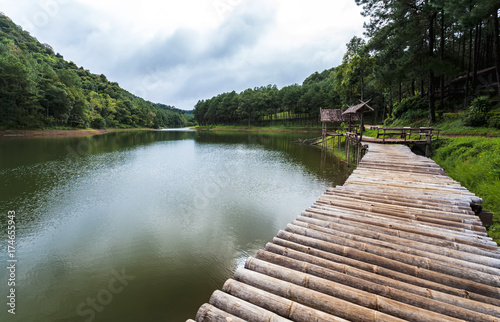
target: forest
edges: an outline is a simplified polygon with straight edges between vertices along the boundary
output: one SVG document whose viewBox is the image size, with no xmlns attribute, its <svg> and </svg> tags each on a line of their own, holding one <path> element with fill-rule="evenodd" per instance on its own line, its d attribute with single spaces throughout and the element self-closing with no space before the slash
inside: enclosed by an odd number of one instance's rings
<svg viewBox="0 0 500 322">
<path fill-rule="evenodd" d="M 275 84 L 246 90 L 240 93 L 224 93 L 197 103 L 194 110 L 195 118 L 200 125 L 219 124 L 249 124 L 276 119 L 278 115 L 305 115 L 311 118 L 318 118 L 320 108 L 345 108 L 362 100 L 370 100 L 370 105 L 375 108 L 373 122 L 391 121 L 397 118 L 411 120 L 426 118 L 430 126 L 442 115 L 463 111 L 464 124 L 474 126 L 490 126 L 500 128 L 500 116 L 498 112 L 492 113 L 500 97 L 499 71 L 500 67 L 500 55 L 498 13 L 500 6 L 500 0 L 426 0 L 400 1 L 356 0 L 366 18 L 364 38 L 353 37 L 347 45 L 346 52 L 340 65 L 308 77 L 301 85 L 295 84 L 278 89 Z"/>
<path fill-rule="evenodd" d="M 60 53 L 55 53 L 50 45 L 42 44 L 3 14 L 0 14 L 0 128 L 8 129 L 25 128 L 36 128 L 40 129 L 58 127 L 81 128 L 127 128 L 146 127 L 150 128 L 181 127 L 186 125 L 192 116 L 171 106 L 149 102 L 121 88 L 118 83 L 108 81 L 105 75 L 93 74 L 72 62 L 67 62 Z"/>
</svg>

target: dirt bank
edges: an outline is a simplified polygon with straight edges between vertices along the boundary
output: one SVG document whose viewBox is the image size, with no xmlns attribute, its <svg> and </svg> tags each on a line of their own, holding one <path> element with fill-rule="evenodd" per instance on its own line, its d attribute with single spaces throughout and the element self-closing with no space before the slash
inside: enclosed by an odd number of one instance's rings
<svg viewBox="0 0 500 322">
<path fill-rule="evenodd" d="M 108 133 L 108 130 L 101 130 L 88 129 L 84 130 L 0 130 L 0 138 L 30 137 L 74 137 L 87 136 L 98 135 Z"/>
</svg>

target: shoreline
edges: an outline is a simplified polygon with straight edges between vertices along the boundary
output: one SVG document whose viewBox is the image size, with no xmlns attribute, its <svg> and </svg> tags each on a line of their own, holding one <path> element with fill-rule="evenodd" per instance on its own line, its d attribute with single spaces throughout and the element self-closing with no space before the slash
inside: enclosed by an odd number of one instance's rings
<svg viewBox="0 0 500 322">
<path fill-rule="evenodd" d="M 133 131 L 153 130 L 154 129 L 142 128 L 136 128 L 132 129 L 79 129 L 63 130 L 53 129 L 31 130 L 0 130 L 0 139 L 19 138 L 37 137 L 46 138 L 69 137 L 78 137 L 100 135 L 114 132 Z"/>
<path fill-rule="evenodd" d="M 256 132 L 279 133 L 309 133 L 313 132 L 321 133 L 321 128 L 317 129 L 318 128 L 280 128 L 258 127 L 250 127 L 252 128 L 244 127 L 219 127 L 209 128 L 198 126 L 191 128 L 199 131 L 203 131 L 226 132 Z"/>
</svg>

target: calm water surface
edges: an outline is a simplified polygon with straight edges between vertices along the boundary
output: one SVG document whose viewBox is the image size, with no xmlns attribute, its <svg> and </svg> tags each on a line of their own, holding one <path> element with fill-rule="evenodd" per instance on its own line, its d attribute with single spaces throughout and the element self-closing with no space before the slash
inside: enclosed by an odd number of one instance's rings
<svg viewBox="0 0 500 322">
<path fill-rule="evenodd" d="M 16 210 L 16 315 L 7 314 L 7 305 L 9 270 L 0 268 L 1 321 L 182 321 L 194 317 L 199 306 L 207 301 L 214 290 L 222 287 L 223 283 L 248 256 L 253 255 L 307 207 L 313 203 L 326 188 L 343 183 L 348 175 L 345 165 L 313 147 L 294 144 L 295 139 L 312 136 L 307 134 L 216 133 L 184 131 L 149 131 L 139 132 L 115 133 L 87 138 L 17 138 L 0 140 L 0 225 L 2 240 L 0 267 L 7 267 L 7 211 Z"/>
</svg>

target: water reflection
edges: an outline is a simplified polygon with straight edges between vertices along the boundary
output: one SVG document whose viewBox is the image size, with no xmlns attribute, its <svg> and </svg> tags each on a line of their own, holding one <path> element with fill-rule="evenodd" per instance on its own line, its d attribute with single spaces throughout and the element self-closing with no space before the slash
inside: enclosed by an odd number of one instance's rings
<svg viewBox="0 0 500 322">
<path fill-rule="evenodd" d="M 93 321 L 184 320 L 195 315 L 197 309 L 233 272 L 237 265 L 274 237 L 276 233 L 308 206 L 329 186 L 341 184 L 347 176 L 345 165 L 330 157 L 322 161 L 320 150 L 292 143 L 298 138 L 304 138 L 303 134 L 224 133 L 181 131 L 142 131 L 117 133 L 87 138 L 27 139 L 0 140 L 1 214 L 12 208 L 18 212 L 17 251 L 19 261 L 18 280 L 19 314 L 8 319 L 15 321 L 84 321 L 95 315 Z M 119 293 L 109 291 L 110 280 L 122 270 L 132 277 Z M 1 230 L 6 232 L 6 222 L 3 216 L 0 221 Z M 0 270 L 0 281 L 6 281 L 6 270 Z M 98 307 L 94 308 L 87 302 L 95 298 Z M 5 283 L 1 283 L 0 292 L 6 293 Z M 6 262 L 6 253 L 1 253 L 0 260 Z"/>
</svg>

